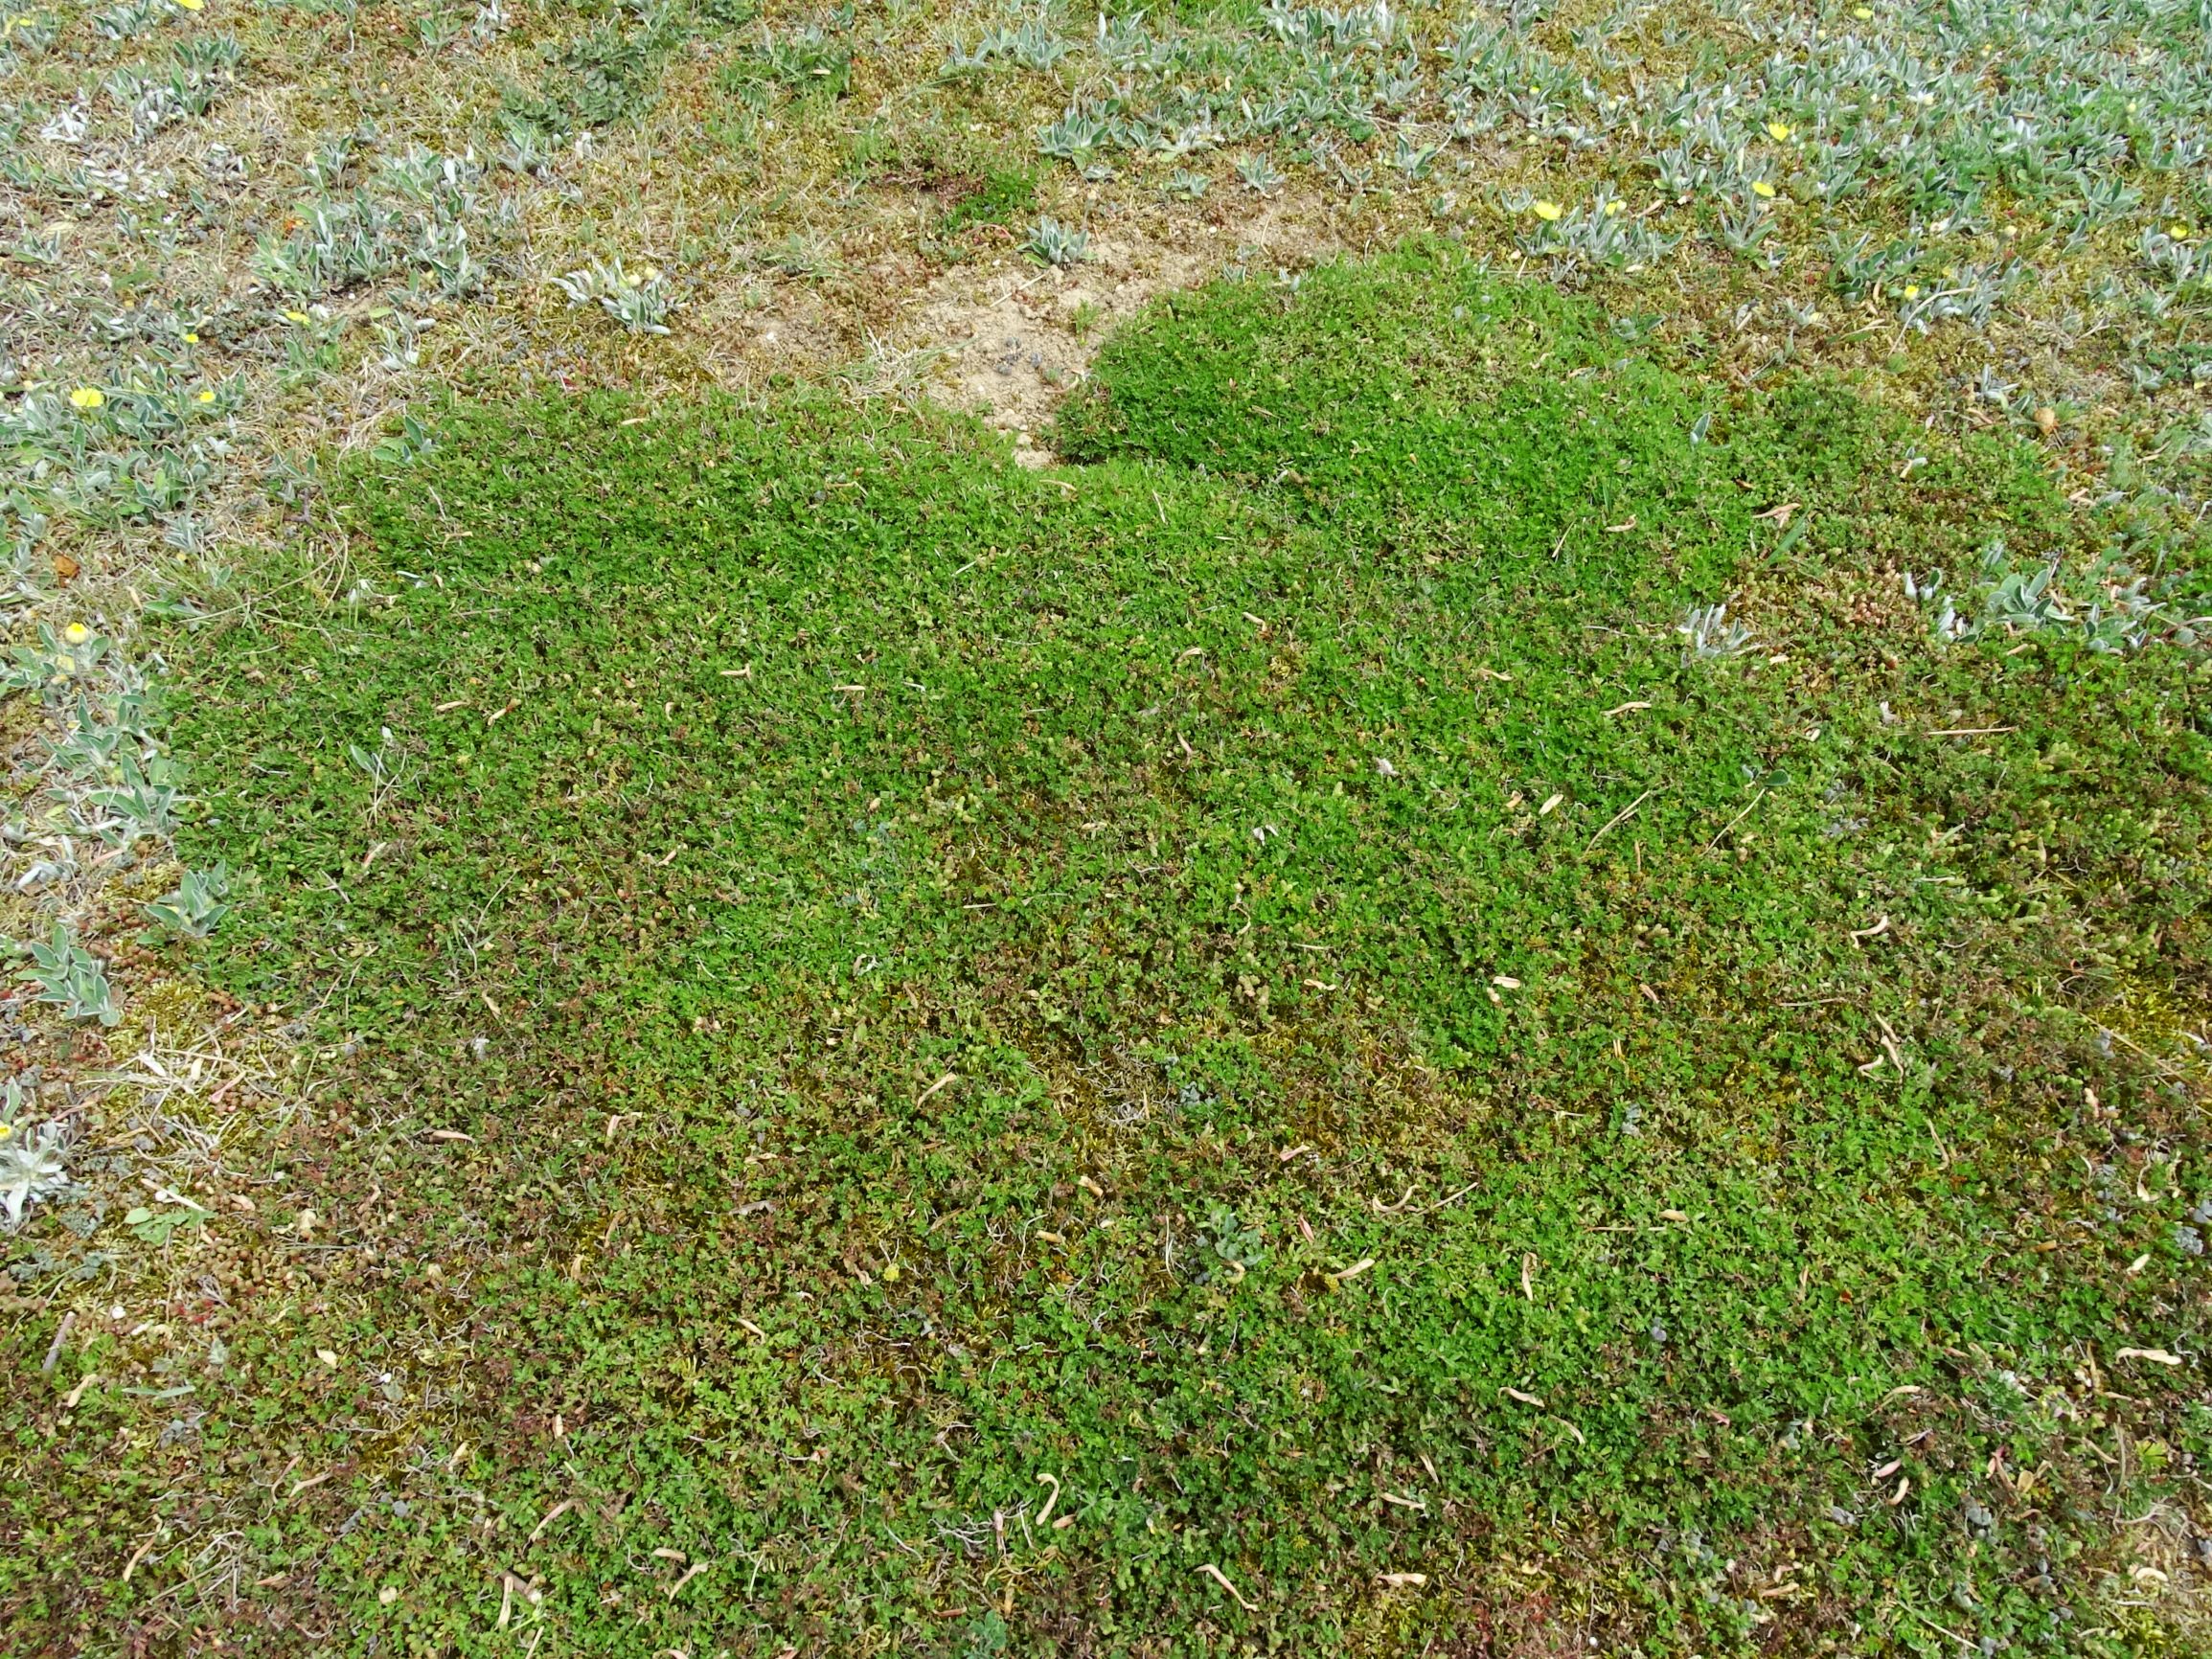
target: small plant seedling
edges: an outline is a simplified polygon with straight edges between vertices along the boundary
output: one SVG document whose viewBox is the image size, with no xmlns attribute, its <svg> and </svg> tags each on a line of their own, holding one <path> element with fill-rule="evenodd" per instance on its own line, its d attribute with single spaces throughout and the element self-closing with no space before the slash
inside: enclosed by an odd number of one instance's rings
<svg viewBox="0 0 2212 1659">
<path fill-rule="evenodd" d="M 166 939 L 201 941 L 209 938 L 229 910 L 230 879 L 228 866 L 218 863 L 208 871 L 188 871 L 175 890 L 144 907 L 153 925 L 148 936 L 150 943 Z"/>
<path fill-rule="evenodd" d="M 67 1019 L 95 1019 L 103 1026 L 115 1026 L 122 1019 L 103 963 L 80 946 L 70 924 L 57 918 L 48 941 L 29 941 L 25 946 L 34 963 L 20 974 L 38 988 L 40 1001 L 59 1008 Z"/>
<path fill-rule="evenodd" d="M 658 335 L 671 333 L 667 320 L 674 305 L 664 276 L 656 267 L 628 270 L 618 255 L 611 262 L 594 259 L 588 266 L 551 280 L 576 306 L 595 304 L 628 331 Z"/>
<path fill-rule="evenodd" d="M 1083 261 L 1089 256 L 1089 239 L 1087 233 L 1065 225 L 1050 216 L 1039 217 L 1023 250 L 1040 263 L 1056 267 L 1067 267 Z"/>
<path fill-rule="evenodd" d="M 1287 176 L 1276 168 L 1270 156 L 1264 152 L 1239 161 L 1234 165 L 1239 178 L 1250 192 L 1266 197 L 1280 190 L 1287 181 Z"/>
<path fill-rule="evenodd" d="M 64 1193 L 71 1185 L 64 1151 L 64 1129 L 59 1124 L 25 1125 L 17 1114 L 16 1084 L 10 1079 L 10 1099 L 5 1121 L 0 1123 L 0 1216 L 11 1232 L 20 1226 L 30 1204 Z"/>
<path fill-rule="evenodd" d="M 1695 659 L 1711 660 L 1739 655 L 1758 648 L 1752 629 L 1742 622 L 1728 620 L 1725 605 L 1692 607 L 1676 630 L 1685 640 L 1685 648 Z"/>
<path fill-rule="evenodd" d="M 141 1241 L 157 1246 L 166 1245 L 178 1230 L 205 1225 L 208 1213 L 195 1207 L 138 1205 L 131 1208 L 123 1217 L 125 1226 Z"/>
</svg>

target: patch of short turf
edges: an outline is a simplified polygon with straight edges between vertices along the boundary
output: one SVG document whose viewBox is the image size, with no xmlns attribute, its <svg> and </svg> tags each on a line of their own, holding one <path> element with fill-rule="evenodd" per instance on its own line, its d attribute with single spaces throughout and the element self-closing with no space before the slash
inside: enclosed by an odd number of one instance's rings
<svg viewBox="0 0 2212 1659">
<path fill-rule="evenodd" d="M 1066 436 L 1095 465 L 1032 476 L 965 428 L 799 400 L 771 411 L 563 402 L 464 414 L 425 462 L 348 481 L 361 586 L 195 647 L 182 737 L 213 812 L 188 839 L 252 875 L 216 968 L 241 995 L 306 1006 L 346 1052 L 342 1089 L 298 1120 L 287 1200 L 264 1207 L 269 1290 L 290 1316 L 237 1352 L 252 1384 L 205 1401 L 203 1480 L 330 1470 L 264 1548 L 357 1642 L 436 1644 L 493 1623 L 511 1572 L 564 1644 L 636 1654 L 880 1639 L 932 1651 L 1079 1645 L 1373 1647 L 1571 1616 L 1611 1647 L 1749 1648 L 1767 1621 L 1917 1640 L 1915 1616 L 2001 1641 L 2056 1640 L 2108 1546 L 2063 1393 L 2088 1344 L 2179 1347 L 2203 1322 L 2183 1255 L 2197 1130 L 2186 1101 L 2052 1011 L 2063 970 L 2192 982 L 2208 771 L 2182 660 L 1928 648 L 1912 629 L 1854 626 L 1830 600 L 1908 532 L 1922 563 L 1957 558 L 2001 524 L 2024 546 L 2073 534 L 2063 504 L 2016 450 L 1982 446 L 1897 481 L 1898 429 L 1832 391 L 1726 407 L 1630 352 L 1585 309 L 1420 251 L 1313 276 L 1296 300 L 1233 287 L 1167 307 L 1113 352 Z M 1781 501 L 1814 515 L 1797 602 L 1752 615 L 1764 648 L 1699 659 L 1675 628 L 1772 557 Z M 2157 1367 L 2131 1380 L 2132 1433 L 2191 1456 L 2205 1429 Z"/>
</svg>

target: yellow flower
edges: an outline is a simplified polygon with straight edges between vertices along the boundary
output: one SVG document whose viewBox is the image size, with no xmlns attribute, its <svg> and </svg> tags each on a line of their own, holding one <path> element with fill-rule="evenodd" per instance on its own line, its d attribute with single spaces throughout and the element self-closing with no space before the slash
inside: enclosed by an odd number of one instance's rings
<svg viewBox="0 0 2212 1659">
<path fill-rule="evenodd" d="M 2191 234 L 2191 228 L 2185 223 L 2176 222 L 2168 227 L 2169 234 L 2172 239 L 2178 241 L 2187 240 Z"/>
<path fill-rule="evenodd" d="M 63 629 L 63 637 L 73 646 L 85 644 L 91 638 L 91 630 L 82 622 L 72 622 Z"/>
<path fill-rule="evenodd" d="M 206 0 L 174 0 L 180 8 L 189 11 L 199 11 L 203 7 Z"/>
<path fill-rule="evenodd" d="M 1791 135 L 1793 129 L 1789 125 L 1780 122 L 1768 122 L 1766 125 L 1766 131 L 1773 141 L 1780 143 L 1788 141 Z"/>
<path fill-rule="evenodd" d="M 286 310 L 284 314 L 285 319 L 297 325 L 307 325 L 310 320 L 308 314 L 298 310 Z"/>
<path fill-rule="evenodd" d="M 196 396 L 196 401 L 201 404 L 211 404 L 216 401 L 217 395 L 213 389 L 202 389 Z"/>
<path fill-rule="evenodd" d="M 70 402 L 80 411 L 100 408 L 105 401 L 104 396 L 99 389 L 87 386 L 75 389 L 70 395 Z"/>
<path fill-rule="evenodd" d="M 1903 291 L 1904 298 L 1909 302 L 1915 300 L 1919 297 L 1921 290 L 1917 284 L 1907 284 Z"/>
<path fill-rule="evenodd" d="M 1606 206 L 1605 212 L 1608 216 L 1617 215 L 1624 211 L 1624 204 L 1618 201 L 1608 201 Z"/>
<path fill-rule="evenodd" d="M 882 1278 L 886 1284 L 896 1284 L 902 1275 L 902 1269 L 900 1263 L 895 1261 L 886 1265 L 882 1272 Z"/>
<path fill-rule="evenodd" d="M 199 344 L 200 338 L 196 332 L 188 330 L 183 333 L 182 338 L 185 344 Z"/>
<path fill-rule="evenodd" d="M 1751 187 L 1753 193 L 1762 198 L 1769 200 L 1774 199 L 1777 193 L 1775 187 L 1766 179 L 1753 182 Z"/>
<path fill-rule="evenodd" d="M 1870 20 L 1875 13 L 1868 7 L 1861 6 L 1854 8 L 1852 15 L 1859 20 Z"/>
<path fill-rule="evenodd" d="M 1563 210 L 1560 204 L 1547 200 L 1537 200 L 1533 205 L 1533 210 L 1539 218 L 1546 222 L 1556 221 L 1562 217 Z"/>
<path fill-rule="evenodd" d="M 13 1125 L 0 1124 L 0 1139 L 4 1139 L 13 1133 Z"/>
</svg>

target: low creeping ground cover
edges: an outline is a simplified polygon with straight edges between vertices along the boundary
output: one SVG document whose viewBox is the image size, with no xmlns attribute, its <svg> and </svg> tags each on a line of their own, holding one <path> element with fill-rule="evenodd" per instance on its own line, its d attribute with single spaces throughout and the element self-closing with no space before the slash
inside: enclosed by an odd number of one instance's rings
<svg viewBox="0 0 2212 1659">
<path fill-rule="evenodd" d="M 128 1403 L 95 1391 L 39 1472 L 40 1614 L 112 1629 L 166 1592 L 109 1562 L 110 1509 L 181 1501 L 244 1536 L 255 1579 L 193 1620 L 279 1650 L 762 1653 L 2141 1650 L 2120 1586 L 2152 1572 L 2212 1430 L 2197 1388 L 2209 1166 L 2173 1032 L 2206 996 L 2204 657 L 2032 604 L 2094 560 L 2106 530 L 2012 435 L 1942 439 L 1827 384 L 1723 394 L 1642 352 L 1593 308 L 1418 245 L 1284 286 L 1236 282 L 1161 306 L 1110 345 L 1038 473 L 969 424 L 799 396 L 766 406 L 585 398 L 463 408 L 426 443 L 356 466 L 337 486 L 354 559 L 349 603 L 318 605 L 304 583 L 170 644 L 197 806 L 184 851 L 231 876 L 209 972 L 240 999 L 300 1008 L 335 1048 L 256 1200 L 238 1297 L 263 1312 L 194 1383 L 193 1432 L 80 1453 Z"/>
</svg>

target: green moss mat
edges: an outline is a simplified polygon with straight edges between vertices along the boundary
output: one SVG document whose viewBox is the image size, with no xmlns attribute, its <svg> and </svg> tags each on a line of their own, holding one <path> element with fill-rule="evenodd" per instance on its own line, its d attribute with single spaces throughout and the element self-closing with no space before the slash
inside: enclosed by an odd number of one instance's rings
<svg viewBox="0 0 2212 1659">
<path fill-rule="evenodd" d="M 350 606 L 276 612 L 187 652 L 196 688 L 179 737 L 211 808 L 188 843 L 253 878 L 214 966 L 241 995 L 303 1006 L 353 1054 L 294 1134 L 284 1200 L 263 1211 L 266 1333 L 239 1343 L 191 1457 L 215 1490 L 294 1467 L 332 1477 L 262 1523 L 324 1622 L 360 1651 L 498 1651 L 542 1621 L 550 1652 L 1147 1651 L 1402 1649 L 1566 1626 L 1653 1651 L 2081 1638 L 2073 1607 L 2113 1551 L 2055 1397 L 2089 1352 L 2190 1347 L 2204 1324 L 2186 1232 L 2201 1168 L 2187 1099 L 2068 1011 L 2131 986 L 2186 999 L 2203 980 L 2204 677 L 2185 657 L 1932 644 L 1889 572 L 2060 552 L 2087 533 L 2019 448 L 1945 446 L 1828 388 L 1729 399 L 1647 362 L 1585 309 L 1421 251 L 1174 302 L 1113 344 L 1060 439 L 1079 466 L 1031 475 L 964 428 L 831 407 L 552 405 L 466 413 L 428 458 L 349 485 L 362 587 Z M 2142 1496 L 2205 1434 L 2185 1376 L 2135 1362 L 2126 1383 Z M 1699 657 L 1676 625 L 1725 602 L 1756 648 Z"/>
</svg>

